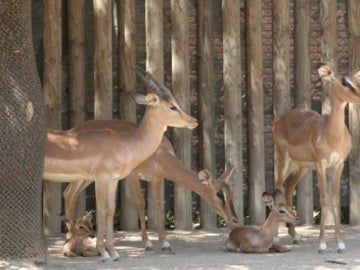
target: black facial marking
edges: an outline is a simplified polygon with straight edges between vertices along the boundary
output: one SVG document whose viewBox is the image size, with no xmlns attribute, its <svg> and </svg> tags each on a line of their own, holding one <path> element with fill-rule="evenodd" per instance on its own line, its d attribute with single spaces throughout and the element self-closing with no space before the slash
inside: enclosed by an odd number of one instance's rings
<svg viewBox="0 0 360 270">
<path fill-rule="evenodd" d="M 355 93 L 356 92 L 355 89 L 352 84 L 348 82 L 345 78 L 342 78 L 342 85 L 347 87 L 349 88 L 351 92 Z"/>
</svg>

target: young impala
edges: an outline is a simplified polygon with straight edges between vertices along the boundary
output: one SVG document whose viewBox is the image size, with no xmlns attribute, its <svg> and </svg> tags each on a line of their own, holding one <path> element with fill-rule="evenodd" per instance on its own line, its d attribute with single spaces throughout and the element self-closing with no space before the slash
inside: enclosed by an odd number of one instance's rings
<svg viewBox="0 0 360 270">
<path fill-rule="evenodd" d="M 281 189 L 285 189 L 285 195 L 287 204 L 292 206 L 292 195 L 297 184 L 309 169 L 316 169 L 318 185 L 320 195 L 321 211 L 321 218 L 319 242 L 319 252 L 324 253 L 327 248 L 324 232 L 325 228 L 326 214 L 325 208 L 328 204 L 328 199 L 326 195 L 326 169 L 332 166 L 332 197 L 331 201 L 333 206 L 335 222 L 335 233 L 338 252 L 343 252 L 346 248 L 340 230 L 339 198 L 340 192 L 340 182 L 345 160 L 351 149 L 351 137 L 347 128 L 344 122 L 345 113 L 344 111 L 347 103 L 360 103 L 360 70 L 342 78 L 336 78 L 334 73 L 328 65 L 322 64 L 318 70 L 321 79 L 326 80 L 330 82 L 331 95 L 330 97 L 331 105 L 331 114 L 320 115 L 315 111 L 303 109 L 295 109 L 286 113 L 274 122 L 273 127 L 273 134 L 275 149 L 276 164 L 278 175 L 277 188 Z M 290 225 L 289 232 L 295 240 L 299 238 L 295 231 L 294 227 Z"/>
<path fill-rule="evenodd" d="M 145 249 L 152 249 L 153 245 L 149 240 L 147 235 L 145 223 L 145 203 L 140 186 L 139 177 L 150 182 L 154 201 L 156 206 L 156 215 L 158 235 L 163 249 L 170 249 L 170 245 L 165 239 L 163 206 L 161 208 L 161 182 L 164 178 L 168 179 L 197 193 L 205 200 L 216 213 L 225 218 L 227 223 L 237 222 L 237 216 L 234 209 L 232 199 L 232 193 L 227 182 L 233 171 L 225 172 L 218 179 L 214 179 L 208 170 L 203 170 L 197 174 L 189 169 L 176 157 L 171 144 L 165 135 L 159 147 L 154 154 L 134 169 L 128 177 L 128 182 L 131 189 L 138 209 L 142 234 L 142 239 L 145 243 Z M 131 132 L 136 128 L 136 124 L 120 120 L 90 120 L 72 129 L 78 131 L 83 130 L 110 129 L 116 132 Z M 92 182 L 90 181 L 78 181 L 76 182 L 70 182 L 64 192 L 65 212 L 68 217 L 75 217 L 75 212 L 76 200 L 81 191 Z"/>
<path fill-rule="evenodd" d="M 272 250 L 279 252 L 288 252 L 288 247 L 274 241 L 278 234 L 279 222 L 295 223 L 298 221 L 293 212 L 292 208 L 282 203 L 284 201 L 282 193 L 280 190 L 275 190 L 273 195 L 271 195 L 266 192 L 263 193 L 263 202 L 270 208 L 271 212 L 263 225 L 259 226 L 251 225 L 234 228 L 230 233 L 225 245 L 226 250 L 231 251 L 238 251 L 246 253 L 266 253 Z"/>
<path fill-rule="evenodd" d="M 63 248 L 63 255 L 69 257 L 81 256 L 88 257 L 96 256 L 100 255 L 96 247 L 95 231 L 93 230 L 92 223 L 91 218 L 92 220 L 92 213 L 90 212 L 82 218 L 75 219 L 71 220 L 67 220 L 65 221 L 67 229 L 66 238 Z"/>
<path fill-rule="evenodd" d="M 168 126 L 181 127 L 192 129 L 197 126 L 197 121 L 182 110 L 179 106 L 169 90 L 147 73 L 137 69 L 138 75 L 152 91 L 145 96 L 137 94 L 133 96 L 137 103 L 147 105 L 146 111 L 141 122 L 134 131 L 126 133 L 118 133 L 109 129 L 85 131 L 48 131 L 45 156 L 44 179 L 59 182 L 68 182 L 81 180 L 90 181 L 95 181 L 96 213 L 97 217 L 97 247 L 102 256 L 103 262 L 111 258 L 118 261 L 119 255 L 115 250 L 113 242 L 113 218 L 115 210 L 115 197 L 118 181 L 128 176 L 132 170 L 154 153 L 160 144 L 164 133 Z M 151 79 L 146 79 L 146 75 Z"/>
</svg>

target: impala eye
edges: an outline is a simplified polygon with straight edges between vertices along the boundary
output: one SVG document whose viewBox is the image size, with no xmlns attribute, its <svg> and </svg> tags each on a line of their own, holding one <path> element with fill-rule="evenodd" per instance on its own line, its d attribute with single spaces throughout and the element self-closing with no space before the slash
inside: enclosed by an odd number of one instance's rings
<svg viewBox="0 0 360 270">
<path fill-rule="evenodd" d="M 221 199 L 225 198 L 224 197 L 224 196 L 223 192 L 220 191 L 216 193 L 217 197 L 219 197 Z"/>
<path fill-rule="evenodd" d="M 286 212 L 286 211 L 282 209 L 281 208 L 278 212 L 282 214 L 285 214 Z"/>
<path fill-rule="evenodd" d="M 176 111 L 177 109 L 177 107 L 173 105 L 170 107 L 171 110 Z"/>
</svg>

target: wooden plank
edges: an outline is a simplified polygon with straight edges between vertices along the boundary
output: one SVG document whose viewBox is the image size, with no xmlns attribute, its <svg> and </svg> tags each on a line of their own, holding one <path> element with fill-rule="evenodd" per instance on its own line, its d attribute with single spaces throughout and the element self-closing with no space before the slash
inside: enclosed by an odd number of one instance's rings
<svg viewBox="0 0 360 270">
<path fill-rule="evenodd" d="M 349 109 L 349 118 L 350 132 L 352 135 L 353 148 L 350 154 L 350 184 L 349 188 L 350 192 L 350 225 L 360 225 L 360 180 L 359 182 L 360 173 L 360 105 L 350 104 Z M 349 69 L 352 70 L 360 67 L 360 27 L 359 23 L 360 19 L 360 2 L 357 0 L 349 0 L 348 4 L 349 24 Z"/>
<path fill-rule="evenodd" d="M 171 0 L 171 14 L 172 30 L 171 34 L 172 56 L 172 86 L 173 94 L 178 103 L 186 112 L 190 112 L 190 64 L 189 47 L 188 0 Z M 176 229 L 180 229 L 184 230 L 192 228 L 192 201 L 191 190 L 185 188 L 175 184 L 174 189 L 174 205 L 175 223 Z M 177 129 L 173 129 L 172 138 L 174 148 L 176 156 L 189 168 L 191 168 L 191 131 L 184 129 Z"/>
<path fill-rule="evenodd" d="M 199 122 L 200 124 L 198 128 L 200 132 L 200 165 L 204 168 L 209 169 L 215 176 L 215 145 L 214 147 L 215 130 L 214 95 L 213 46 L 213 0 L 197 0 L 198 30 L 198 92 L 199 114 Z M 201 201 L 200 212 L 200 220 L 202 228 L 207 229 L 216 227 L 216 215 L 204 201 Z"/>
<path fill-rule="evenodd" d="M 136 123 L 136 105 L 135 103 L 124 90 L 136 90 L 136 76 L 134 70 L 133 70 L 136 64 L 136 52 L 135 35 L 136 31 L 135 12 L 135 1 L 131 0 L 118 1 L 118 21 L 119 25 L 118 30 L 118 46 L 119 56 L 118 60 L 119 70 L 119 82 L 120 98 L 119 103 L 120 105 L 121 119 Z M 118 193 L 120 197 L 120 228 L 123 230 L 134 230 L 138 229 L 138 214 L 133 195 L 127 183 L 127 179 L 119 182 L 119 189 Z"/>
<path fill-rule="evenodd" d="M 337 27 L 336 0 L 320 0 L 320 19 L 321 35 L 320 39 L 321 47 L 321 62 L 326 63 L 331 67 L 336 75 L 338 70 L 337 65 L 337 50 L 336 29 Z M 329 91 L 329 83 L 324 81 L 322 83 L 322 114 L 329 113 L 331 109 L 330 104 Z M 332 195 L 331 188 L 331 181 L 332 169 L 328 169 L 326 175 L 327 173 L 327 195 L 330 199 Z M 328 211 L 326 225 L 334 225 L 334 220 L 332 208 L 328 204 L 327 210 Z"/>
<path fill-rule="evenodd" d="M 307 0 L 296 0 L 295 3 L 295 107 L 307 108 L 311 108 L 311 84 L 310 71 L 311 67 L 310 58 L 310 2 Z M 296 191 L 296 199 L 297 197 L 296 206 L 297 214 L 304 224 L 313 224 L 314 221 L 313 216 L 313 172 L 309 171 L 303 178 L 298 185 Z"/>
<path fill-rule="evenodd" d="M 94 16 L 94 96 L 95 94 L 94 103 L 94 113 L 96 119 L 111 119 L 113 110 L 112 101 L 113 96 L 112 93 L 112 1 L 104 0 L 93 0 Z"/>
<path fill-rule="evenodd" d="M 163 0 L 146 0 L 145 4 L 146 44 L 146 67 L 147 71 L 151 73 L 155 76 L 163 83 L 164 71 L 163 46 Z M 151 188 L 149 191 L 150 198 L 148 202 L 148 227 L 153 229 L 157 226 L 163 226 L 160 224 L 156 224 L 154 200 L 151 199 Z M 164 186 L 162 182 L 162 191 L 161 193 L 163 197 Z M 160 201 L 164 201 L 162 197 Z"/>
<path fill-rule="evenodd" d="M 84 0 L 70 0 L 67 7 L 68 15 L 68 41 L 69 63 L 68 81 L 69 101 L 69 122 L 71 128 L 85 121 L 85 24 L 84 26 L 85 18 L 85 4 Z M 80 217 L 84 216 L 86 209 L 85 192 L 82 192 L 77 199 L 76 208 L 76 215 Z"/>
<path fill-rule="evenodd" d="M 263 62 L 262 53 L 262 30 L 261 21 L 262 13 L 260 0 L 249 1 L 246 6 L 247 29 L 252 29 L 248 31 L 246 36 L 247 42 L 246 50 L 247 56 L 247 86 L 248 122 L 248 142 L 249 164 L 249 202 L 250 224 L 262 224 L 265 219 L 265 208 L 262 203 L 262 195 L 265 189 L 265 159 L 264 136 L 263 88 L 262 81 Z"/>
<path fill-rule="evenodd" d="M 61 113 L 62 79 L 62 53 L 61 18 L 61 13 L 62 7 L 61 0 L 55 0 L 53 1 L 44 1 L 44 84 L 44 92 L 46 116 L 47 127 L 53 129 L 61 129 Z M 43 199 L 44 207 L 44 229 L 46 234 L 58 234 L 61 230 L 61 221 L 60 217 L 61 211 L 61 184 L 44 180 L 44 195 Z"/>
</svg>

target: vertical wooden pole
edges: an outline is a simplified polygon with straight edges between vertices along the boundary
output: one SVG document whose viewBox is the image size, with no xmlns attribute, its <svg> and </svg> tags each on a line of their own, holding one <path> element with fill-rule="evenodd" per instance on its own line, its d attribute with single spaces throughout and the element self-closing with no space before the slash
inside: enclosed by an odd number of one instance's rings
<svg viewBox="0 0 360 270">
<path fill-rule="evenodd" d="M 136 65 L 136 53 L 135 34 L 136 30 L 135 11 L 135 0 L 124 0 L 122 1 L 118 1 L 118 19 L 119 25 L 118 40 L 119 60 L 118 58 L 119 72 L 119 76 L 120 102 L 119 100 L 121 115 L 121 119 L 135 123 L 136 123 L 136 104 L 124 90 L 136 90 L 136 76 L 134 70 L 133 70 Z M 119 182 L 119 188 L 121 204 L 120 206 L 121 210 L 120 227 L 124 230 L 136 230 L 138 227 L 138 214 L 133 195 L 127 183 L 127 179 Z"/>
<path fill-rule="evenodd" d="M 241 54 L 240 21 L 240 2 L 236 0 L 222 0 L 223 32 L 223 54 L 224 62 L 223 66 L 224 86 L 224 101 L 225 125 L 224 129 L 225 139 L 225 155 L 226 169 L 235 168 L 231 181 L 233 189 L 234 201 L 235 210 L 239 218 L 239 224 L 243 224 L 244 211 L 243 210 L 243 166 L 242 143 L 242 89 L 241 84 L 242 80 L 241 71 Z"/>
<path fill-rule="evenodd" d="M 265 189 L 265 161 L 264 138 L 263 100 L 262 69 L 263 64 L 262 51 L 262 38 L 261 15 L 261 0 L 250 0 L 246 2 L 246 7 L 247 29 L 251 29 L 251 31 L 246 31 L 247 45 L 247 75 L 248 81 L 247 86 L 248 106 L 249 110 L 248 117 L 248 142 L 249 164 L 249 202 L 250 224 L 262 224 L 265 219 L 265 208 L 262 203 L 262 194 Z M 279 78 L 278 84 L 283 83 L 282 85 L 285 87 L 286 78 Z M 286 61 L 286 57 L 282 59 L 278 58 L 277 61 Z M 284 48 L 279 47 L 278 50 L 283 50 Z M 289 89 L 282 89 L 285 91 Z"/>
<path fill-rule="evenodd" d="M 95 118 L 100 119 L 111 119 L 113 110 L 112 103 L 112 29 L 112 1 L 108 0 L 93 0 L 94 14 L 94 91 L 95 95 L 94 104 L 94 108 Z"/>
<path fill-rule="evenodd" d="M 350 194 L 350 225 L 360 225 L 360 184 L 359 180 L 360 174 L 360 126 L 360 105 L 350 104 L 349 111 L 350 132 L 352 135 L 353 148 L 350 154 L 350 188 L 349 186 Z M 348 4 L 349 20 L 349 69 L 352 70 L 360 67 L 360 23 L 359 25 L 360 17 L 360 2 L 356 0 L 349 0 Z"/>
<path fill-rule="evenodd" d="M 337 19 L 336 10 L 337 0 L 320 0 L 320 14 L 321 18 L 320 22 L 321 26 L 321 35 L 320 39 L 321 43 L 321 62 L 326 63 L 333 69 L 337 75 L 337 42 L 336 38 L 337 26 Z M 323 81 L 322 86 L 322 114 L 328 113 L 331 111 L 329 93 L 330 93 L 329 86 L 328 82 Z M 326 175 L 327 173 L 327 195 L 330 199 L 332 194 L 331 189 L 331 175 L 332 169 L 328 169 Z M 327 211 L 327 221 L 325 221 L 328 226 L 334 224 L 333 212 L 331 207 L 328 204 Z"/>
<path fill-rule="evenodd" d="M 184 110 L 188 112 L 190 111 L 190 78 L 189 35 L 188 12 L 188 0 L 171 0 L 171 7 L 172 37 L 171 41 L 172 49 L 172 88 L 175 99 Z M 176 229 L 192 229 L 192 202 L 191 191 L 178 185 L 174 185 L 174 208 Z M 191 131 L 184 129 L 174 129 L 172 136 L 173 144 L 176 155 L 188 168 L 191 168 Z"/>
<path fill-rule="evenodd" d="M 85 16 L 85 4 L 84 0 L 70 0 L 67 7 L 68 17 L 68 30 L 69 70 L 68 82 L 69 88 L 69 113 L 70 127 L 73 127 L 82 123 L 85 119 L 85 26 L 84 22 Z M 82 192 L 79 196 L 76 205 L 77 216 L 83 216 L 86 209 L 85 192 Z"/>
<path fill-rule="evenodd" d="M 146 0 L 145 5 L 146 43 L 146 51 L 147 55 L 146 60 L 146 67 L 147 71 L 151 73 L 161 81 L 163 81 L 164 71 L 163 46 L 163 0 Z M 149 216 L 148 223 L 149 228 L 153 228 L 156 226 L 155 217 L 156 217 L 154 203 L 152 197 L 151 188 L 149 191 L 148 218 Z M 162 196 L 161 200 L 163 203 L 163 192 L 164 186 L 162 182 L 161 192 Z M 157 224 L 157 226 L 165 226 L 162 224 Z"/>
<path fill-rule="evenodd" d="M 215 148 L 214 144 L 215 132 L 214 128 L 215 124 L 214 102 L 215 102 L 214 96 L 213 51 L 213 0 L 197 0 L 198 24 L 198 68 L 199 118 L 200 141 L 201 147 L 200 151 L 201 167 L 209 169 L 215 176 Z M 216 227 L 216 215 L 204 201 L 201 201 L 200 219 L 202 227 L 206 229 Z"/>
<path fill-rule="evenodd" d="M 310 1 L 306 0 L 296 0 L 295 3 L 295 107 L 306 108 L 311 108 L 311 89 L 310 70 L 311 66 L 310 59 Z M 297 209 L 297 214 L 305 224 L 313 224 L 313 182 L 312 171 L 309 171 L 298 184 L 296 193 L 297 203 L 296 201 Z"/>
<path fill-rule="evenodd" d="M 48 1 L 44 0 L 44 84 L 44 90 L 47 127 L 53 129 L 61 129 L 61 109 L 62 75 L 62 44 L 61 25 L 62 9 L 61 0 Z M 44 229 L 46 234 L 55 234 L 60 233 L 61 227 L 60 212 L 61 214 L 61 184 L 53 182 L 45 181 L 44 184 L 44 196 L 43 200 L 44 204 Z"/>
</svg>

